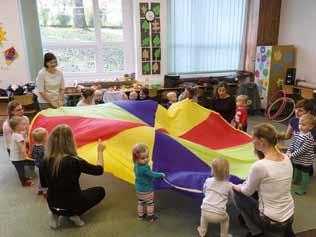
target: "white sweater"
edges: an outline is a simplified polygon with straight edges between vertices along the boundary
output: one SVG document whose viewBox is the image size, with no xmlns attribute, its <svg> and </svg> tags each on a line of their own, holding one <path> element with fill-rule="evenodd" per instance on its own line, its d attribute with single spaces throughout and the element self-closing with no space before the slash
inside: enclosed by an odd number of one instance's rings
<svg viewBox="0 0 316 237">
<path fill-rule="evenodd" d="M 252 195 L 256 191 L 258 191 L 259 197 L 259 211 L 271 219 L 275 221 L 281 222 L 285 221 L 291 217 L 294 213 L 294 204 L 293 199 L 291 193 L 291 184 L 293 169 L 290 159 L 284 154 L 284 160 L 280 161 L 273 161 L 265 159 L 259 160 L 254 163 L 251 168 L 248 177 L 247 181 L 241 185 L 241 192 L 248 196 Z"/>
<path fill-rule="evenodd" d="M 232 185 L 233 184 L 228 181 L 219 181 L 212 177 L 213 178 L 209 178 L 204 182 L 203 192 L 205 196 L 202 203 L 201 208 L 201 209 L 205 211 L 214 212 L 220 214 L 225 214 L 226 212 L 226 207 L 229 197 L 231 197 L 232 191 Z"/>
</svg>

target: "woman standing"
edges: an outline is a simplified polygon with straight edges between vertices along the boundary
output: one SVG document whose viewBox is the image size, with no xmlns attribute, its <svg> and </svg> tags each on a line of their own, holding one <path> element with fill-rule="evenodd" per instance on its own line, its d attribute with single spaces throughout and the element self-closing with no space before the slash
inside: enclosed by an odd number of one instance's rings
<svg viewBox="0 0 316 237">
<path fill-rule="evenodd" d="M 253 128 L 253 140 L 254 148 L 265 155 L 264 157 L 253 164 L 251 168 L 246 182 L 240 185 L 234 185 L 234 201 L 237 208 L 244 219 L 247 226 L 250 232 L 247 236 L 291 237 L 294 236 L 292 228 L 294 209 L 294 204 L 291 192 L 291 183 L 293 171 L 292 165 L 290 160 L 286 155 L 279 152 L 275 147 L 277 143 L 277 133 L 275 128 L 269 124 L 261 124 Z M 258 201 L 250 196 L 258 190 L 259 199 Z"/>
<path fill-rule="evenodd" d="M 76 146 L 71 128 L 66 125 L 60 125 L 55 127 L 48 140 L 48 145 L 45 160 L 42 165 L 40 175 L 42 187 L 48 187 L 47 200 L 50 211 L 49 216 L 49 224 L 51 228 L 59 228 L 58 215 L 67 216 L 76 225 L 81 227 L 85 223 L 81 220 L 80 216 L 88 210 L 99 203 L 105 196 L 105 191 L 103 187 L 93 187 L 82 191 L 79 182 L 79 178 L 82 172 L 83 173 L 94 175 L 102 175 L 104 163 L 103 158 L 103 153 L 105 146 L 99 141 L 97 149 L 97 165 L 90 164 L 77 156 Z"/>
<path fill-rule="evenodd" d="M 39 106 L 41 110 L 48 108 L 57 108 L 63 105 L 64 95 L 64 80 L 63 73 L 57 69 L 57 60 L 55 55 L 51 53 L 46 53 L 44 56 L 44 68 L 39 71 L 36 81 L 36 86 L 39 93 L 38 98 Z"/>
<path fill-rule="evenodd" d="M 210 109 L 211 109 L 217 112 L 230 124 L 233 119 L 235 114 L 236 106 L 235 100 L 229 93 L 229 88 L 227 84 L 228 83 L 222 82 L 218 84 L 218 85 L 215 89 L 215 94 L 211 101 L 210 105 Z"/>
<path fill-rule="evenodd" d="M 3 130 L 4 142 L 5 148 L 6 148 L 9 155 L 10 155 L 10 150 L 12 134 L 13 133 L 11 128 L 9 125 L 9 120 L 14 116 L 24 117 L 26 124 L 26 128 L 22 135 L 24 136 L 25 141 L 28 141 L 28 131 L 30 122 L 28 117 L 24 115 L 24 110 L 22 106 L 19 102 L 15 101 L 12 101 L 8 103 L 8 119 L 6 119 L 4 123 L 2 128 Z"/>
</svg>

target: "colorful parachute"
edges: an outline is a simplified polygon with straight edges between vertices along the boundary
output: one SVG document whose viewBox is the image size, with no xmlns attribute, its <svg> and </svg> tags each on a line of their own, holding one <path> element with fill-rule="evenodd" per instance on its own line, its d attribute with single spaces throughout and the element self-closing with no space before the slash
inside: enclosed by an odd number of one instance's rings
<svg viewBox="0 0 316 237">
<path fill-rule="evenodd" d="M 130 183 L 134 183 L 133 163 L 131 156 L 132 146 L 137 143 L 144 143 L 149 146 L 151 165 L 154 170 L 166 173 L 166 180 L 157 181 L 156 186 L 160 188 L 169 188 L 173 187 L 190 192 L 199 192 L 202 188 L 205 179 L 211 175 L 210 163 L 214 158 L 221 157 L 228 159 L 230 163 L 231 181 L 238 184 L 246 177 L 251 164 L 255 161 L 250 136 L 245 133 L 235 129 L 225 122 L 221 116 L 215 112 L 204 108 L 189 100 L 182 101 L 172 105 L 168 110 L 153 101 L 120 101 L 101 105 L 81 107 L 64 107 L 57 109 L 48 109 L 40 112 L 33 120 L 31 130 L 40 127 L 44 127 L 50 132 L 56 125 L 66 123 L 72 128 L 78 147 L 78 155 L 95 164 L 97 155 L 96 150 L 97 142 L 99 138 L 106 143 L 105 158 L 105 171 L 109 172 L 121 179 Z"/>
</svg>

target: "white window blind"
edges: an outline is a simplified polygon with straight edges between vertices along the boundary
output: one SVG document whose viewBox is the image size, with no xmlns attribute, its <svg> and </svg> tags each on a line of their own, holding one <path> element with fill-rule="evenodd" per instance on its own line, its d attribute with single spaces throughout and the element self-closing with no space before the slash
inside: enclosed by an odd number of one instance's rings
<svg viewBox="0 0 316 237">
<path fill-rule="evenodd" d="M 247 0 L 169 0 L 168 13 L 168 73 L 175 73 L 201 72 L 210 71 L 220 71 L 241 69 L 243 65 L 243 60 L 245 33 L 247 5 Z"/>
</svg>

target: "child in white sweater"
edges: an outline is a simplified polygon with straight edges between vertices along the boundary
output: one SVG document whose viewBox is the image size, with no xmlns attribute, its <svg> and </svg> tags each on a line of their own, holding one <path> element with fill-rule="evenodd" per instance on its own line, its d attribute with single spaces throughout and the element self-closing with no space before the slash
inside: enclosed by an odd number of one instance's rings
<svg viewBox="0 0 316 237">
<path fill-rule="evenodd" d="M 211 165 L 212 165 L 212 172 L 214 177 L 209 178 L 204 182 L 203 192 L 205 196 L 202 203 L 201 208 L 201 214 L 200 225 L 197 229 L 201 237 L 205 236 L 207 232 L 208 223 L 220 223 L 220 227 L 221 237 L 229 237 L 232 235 L 228 234 L 229 226 L 229 216 L 226 211 L 226 207 L 228 200 L 232 194 L 232 183 L 228 181 L 229 177 L 229 164 L 227 160 L 220 158 L 214 160 Z"/>
</svg>

